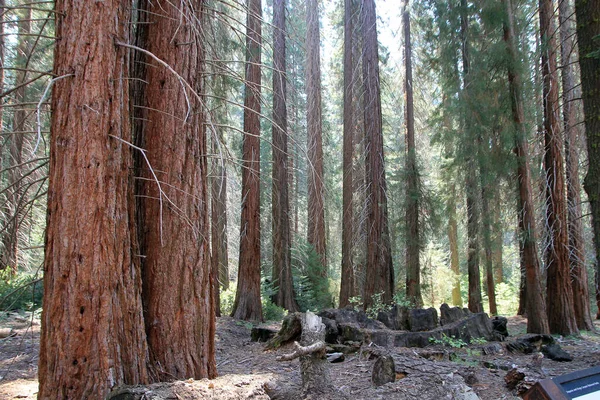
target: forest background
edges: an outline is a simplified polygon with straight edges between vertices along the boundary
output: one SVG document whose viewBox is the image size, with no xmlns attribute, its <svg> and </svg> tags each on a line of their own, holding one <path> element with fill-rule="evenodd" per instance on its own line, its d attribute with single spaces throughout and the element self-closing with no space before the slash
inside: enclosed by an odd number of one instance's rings
<svg viewBox="0 0 600 400">
<path fill-rule="evenodd" d="M 188 247 L 211 280 L 211 290 L 219 305 L 212 311 L 252 320 L 279 319 L 285 312 L 356 304 L 372 310 L 394 303 L 437 307 L 444 302 L 494 314 L 526 314 L 525 299 L 534 292 L 552 306 L 553 282 L 568 284 L 571 303 L 583 302 L 582 321 L 596 313 L 596 257 L 589 201 L 582 186 L 590 162 L 587 157 L 574 6 L 568 2 L 430 0 L 403 4 L 387 1 L 306 2 L 294 0 L 239 3 L 206 0 L 200 13 L 195 8 L 173 11 L 172 21 L 183 15 L 197 47 L 198 60 L 185 62 L 151 42 L 153 29 L 143 34 L 150 5 L 142 1 L 122 13 L 134 15 L 118 30 L 132 41 L 116 41 L 115 46 L 126 52 L 133 65 L 153 65 L 145 72 L 131 68 L 131 124 L 134 140 L 115 138 L 135 156 L 130 169 L 136 187 L 139 257 L 159 270 L 149 284 L 161 289 L 172 272 L 165 266 L 186 258 L 175 249 L 193 235 L 209 253 Z M 41 306 L 43 271 L 48 270 L 47 201 L 51 146 L 62 136 L 50 137 L 52 121 L 51 92 L 74 75 L 55 58 L 56 18 L 65 2 L 1 1 L 2 105 L 0 252 L 1 260 L 0 302 L 3 309 L 36 309 Z M 203 128 L 193 153 L 201 164 L 197 183 L 179 187 L 164 177 L 172 175 L 185 182 L 186 164 L 177 164 L 178 172 L 157 167 L 153 158 L 173 149 L 177 157 L 187 158 L 186 146 L 169 142 L 160 128 L 152 127 L 162 114 L 187 122 L 190 115 Z M 161 102 L 161 93 L 136 87 L 159 69 L 184 91 L 174 103 Z M 169 226 L 177 217 L 199 230 L 177 236 L 185 228 Z M 524 285 L 528 264 L 539 272 L 535 286 Z M 531 205 L 526 214 L 521 191 L 527 174 Z M 243 246 L 249 231 L 257 234 L 253 255 Z M 259 190 L 253 195 L 243 186 L 259 176 Z M 261 161 L 249 163 L 253 136 Z M 586 47 L 585 60 L 598 60 L 598 49 Z M 190 198 L 207 204 L 199 211 L 185 201 Z M 243 214 L 254 195 L 257 207 L 254 213 Z M 555 262 L 556 255 L 566 248 L 569 261 Z M 567 265 L 567 278 L 554 270 L 554 264 Z M 90 101 L 78 111 L 99 113 Z M 351 204 L 344 200 L 344 190 L 351 192 Z M 276 109 L 283 101 L 285 118 Z M 587 178 L 586 187 L 593 188 L 594 179 Z M 580 330 L 591 326 L 576 320 Z M 570 330 L 551 325 L 550 331 Z M 533 254 L 524 250 L 533 241 Z M 345 69 L 347 53 L 354 55 Z M 525 253 L 538 258 L 533 265 Z M 536 223 L 527 225 L 524 213 Z M 259 269 L 245 270 L 258 261 Z M 250 222 L 261 228 L 247 230 Z M 197 290 L 206 294 L 205 282 Z"/>
</svg>

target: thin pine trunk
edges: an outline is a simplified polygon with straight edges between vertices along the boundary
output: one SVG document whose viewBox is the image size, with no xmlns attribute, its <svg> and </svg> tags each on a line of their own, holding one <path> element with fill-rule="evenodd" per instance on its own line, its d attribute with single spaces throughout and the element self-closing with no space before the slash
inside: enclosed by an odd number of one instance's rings
<svg viewBox="0 0 600 400">
<path fill-rule="evenodd" d="M 18 37 L 17 41 L 15 65 L 18 69 L 15 74 L 15 82 L 14 103 L 16 107 L 13 114 L 12 133 L 9 140 L 9 164 L 12 168 L 7 173 L 7 197 L 5 207 L 7 211 L 7 219 L 6 228 L 2 235 L 3 256 L 1 260 L 0 268 L 8 267 L 13 275 L 17 273 L 17 268 L 20 260 L 19 251 L 19 238 L 24 215 L 23 207 L 26 183 L 22 181 L 24 177 L 22 164 L 25 147 L 27 112 L 24 104 L 27 90 L 26 82 L 28 78 L 26 70 L 30 61 L 30 52 L 29 35 L 31 31 L 31 8 L 28 7 L 18 13 L 19 19 L 17 25 L 17 31 Z"/>
</svg>

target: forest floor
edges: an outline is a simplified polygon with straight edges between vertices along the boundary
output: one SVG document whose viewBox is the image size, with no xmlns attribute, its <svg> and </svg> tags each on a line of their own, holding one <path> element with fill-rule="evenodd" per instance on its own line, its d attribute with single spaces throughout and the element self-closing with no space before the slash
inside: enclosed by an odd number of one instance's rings
<svg viewBox="0 0 600 400">
<path fill-rule="evenodd" d="M 369 357 L 369 350 L 347 355 L 343 362 L 330 364 L 330 382 L 348 399 L 469 399 L 493 400 L 518 398 L 516 391 L 508 389 L 504 378 L 511 367 L 531 368 L 534 378 L 551 377 L 600 365 L 600 335 L 585 332 L 579 337 L 556 338 L 562 347 L 574 357 L 572 362 L 560 362 L 544 359 L 541 368 L 534 367 L 534 355 L 512 354 L 502 349 L 486 356 L 484 348 L 490 343 L 457 348 L 437 344 L 422 349 L 412 348 L 388 348 L 396 363 L 397 381 L 374 388 L 371 383 L 371 373 L 375 360 Z M 216 355 L 219 378 L 215 380 L 187 381 L 168 384 L 158 384 L 151 387 L 154 396 L 143 398 L 217 399 L 299 399 L 301 380 L 298 360 L 278 362 L 275 357 L 292 351 L 291 344 L 275 351 L 264 351 L 264 344 L 250 341 L 251 325 L 228 317 L 217 319 Z M 0 336 L 11 328 L 12 336 L 0 338 L 0 399 L 35 399 L 37 391 L 37 369 L 40 325 L 38 320 L 17 313 L 3 313 L 0 317 Z M 526 333 L 526 318 L 510 317 L 508 327 L 511 340 Z M 600 330 L 600 320 L 596 325 Z"/>
</svg>

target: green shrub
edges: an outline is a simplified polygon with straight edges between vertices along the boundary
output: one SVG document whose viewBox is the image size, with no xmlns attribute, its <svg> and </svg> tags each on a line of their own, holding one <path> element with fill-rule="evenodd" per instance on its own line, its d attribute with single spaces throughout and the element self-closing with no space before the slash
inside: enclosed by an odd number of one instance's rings
<svg viewBox="0 0 600 400">
<path fill-rule="evenodd" d="M 5 269 L 0 272 L 0 311 L 20 310 L 31 311 L 41 307 L 43 295 L 43 284 L 39 276 L 26 273 L 18 273 L 12 277 L 9 270 Z"/>
</svg>

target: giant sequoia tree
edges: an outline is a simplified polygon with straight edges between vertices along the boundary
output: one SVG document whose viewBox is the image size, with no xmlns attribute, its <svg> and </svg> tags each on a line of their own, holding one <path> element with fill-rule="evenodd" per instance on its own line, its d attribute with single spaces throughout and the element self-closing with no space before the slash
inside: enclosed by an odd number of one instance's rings
<svg viewBox="0 0 600 400">
<path fill-rule="evenodd" d="M 96 4 L 92 12 L 80 12 L 89 5 L 83 0 L 58 0 L 56 4 L 56 34 L 61 39 L 56 42 L 54 75 L 63 78 L 56 82 L 52 97 L 48 218 L 44 271 L 44 300 L 39 367 L 39 399 L 65 399 L 104 398 L 113 385 L 143 383 L 148 380 L 146 339 L 141 304 L 141 275 L 132 250 L 132 198 L 129 189 L 130 149 L 123 141 L 130 141 L 127 49 L 115 45 L 115 41 L 128 42 L 130 1 L 109 1 Z"/>
<path fill-rule="evenodd" d="M 568 235 L 564 169 L 561 130 L 559 112 L 559 99 L 557 65 L 557 51 L 556 40 L 554 36 L 555 28 L 553 21 L 553 2 L 549 0 L 540 0 L 539 5 L 540 27 L 541 41 L 543 44 L 542 57 L 543 96 L 544 118 L 544 139 L 545 151 L 544 164 L 546 176 L 546 216 L 550 239 L 550 244 L 546 250 L 547 276 L 547 312 L 550 331 L 558 334 L 569 335 L 579 332 L 574 317 L 574 310 L 571 284 L 568 247 Z"/>
<path fill-rule="evenodd" d="M 142 186 L 138 196 L 141 200 L 139 207 L 141 227 L 140 248 L 142 259 L 143 299 L 152 377 L 157 380 L 211 377 L 216 375 L 213 342 L 215 325 L 208 236 L 209 228 L 208 211 L 206 145 L 202 105 L 196 93 L 202 93 L 201 76 L 204 54 L 204 42 L 199 24 L 202 4 L 200 0 L 175 5 L 168 2 L 141 2 L 141 7 L 148 16 L 148 26 L 145 39 L 147 50 L 171 68 L 166 67 L 152 58 L 146 61 L 149 65 L 145 77 L 145 125 L 138 142 L 142 142 L 146 152 L 143 156 L 148 165 L 142 166 Z"/>
<path fill-rule="evenodd" d="M 503 0 L 506 11 L 506 20 L 504 24 L 504 35 L 508 56 L 507 70 L 511 103 L 511 108 L 515 133 L 515 144 L 514 151 L 517 157 L 518 205 L 519 244 L 521 256 L 521 263 L 525 269 L 522 279 L 526 291 L 525 306 L 528 319 L 527 331 L 531 333 L 549 333 L 544 297 L 541 289 L 540 276 L 540 265 L 537 246 L 535 239 L 535 210 L 533 200 L 529 147 L 525 125 L 525 120 L 523 104 L 522 79 L 517 63 L 518 57 L 515 42 L 513 7 L 510 0 Z"/>
<path fill-rule="evenodd" d="M 596 275 L 596 294 L 597 304 L 600 305 L 600 177 L 600 97 L 597 92 L 600 85 L 600 53 L 598 41 L 600 34 L 600 3 L 596 1 L 582 0 L 575 0 L 575 6 L 577 25 L 577 35 L 580 57 L 582 97 L 584 106 L 585 122 L 589 163 L 588 171 L 585 178 L 584 186 L 589 198 L 594 236 L 594 240 Z M 596 318 L 600 319 L 600 307 Z"/>
<path fill-rule="evenodd" d="M 342 259 L 339 308 L 349 305 L 349 299 L 355 295 L 354 278 L 353 251 L 352 244 L 354 232 L 353 166 L 354 130 L 353 100 L 354 92 L 353 31 L 354 27 L 353 20 L 353 0 L 344 0 L 344 45 L 343 68 L 343 84 L 344 88 L 343 99 L 343 182 L 342 206 L 343 212 L 342 247 Z"/>
<path fill-rule="evenodd" d="M 585 242 L 583 232 L 583 224 L 581 192 L 581 185 L 579 175 L 580 149 L 580 133 L 583 127 L 578 116 L 581 106 L 580 89 L 576 84 L 576 64 L 578 56 L 576 47 L 573 8 L 568 0 L 559 1 L 560 38 L 563 99 L 563 119 L 565 147 L 565 168 L 567 184 L 568 227 L 569 245 L 569 257 L 575 317 L 578 328 L 584 330 L 593 330 L 594 326 L 591 318 L 587 268 L 585 264 Z"/>
<path fill-rule="evenodd" d="M 366 278 L 363 297 L 365 307 L 371 306 L 373 295 L 382 293 L 382 300 L 387 303 L 391 301 L 393 294 L 394 282 L 388 221 L 387 198 L 387 189 L 384 166 L 381 99 L 380 92 L 378 45 L 377 36 L 375 1 L 367 0 L 363 4 L 362 16 L 363 44 L 362 62 L 364 93 L 364 124 L 366 140 L 365 158 L 366 170 L 366 181 L 368 193 L 367 241 Z"/>
<path fill-rule="evenodd" d="M 423 302 L 421 294 L 420 275 L 420 240 L 419 217 L 419 194 L 417 162 L 415 139 L 414 108 L 412 66 L 412 54 L 410 24 L 410 11 L 406 0 L 403 11 L 404 49 L 405 75 L 405 117 L 406 165 L 407 186 L 406 191 L 406 223 L 407 227 L 406 246 L 406 264 L 407 268 L 406 283 L 407 299 L 417 306 L 422 306 Z"/>
<path fill-rule="evenodd" d="M 273 8 L 273 34 L 274 38 L 273 51 L 273 112 L 272 149 L 273 155 L 272 176 L 273 250 L 273 285 L 276 291 L 273 297 L 274 303 L 292 312 L 298 310 L 298 306 L 294 297 L 291 263 L 291 241 L 289 207 L 288 174 L 288 146 L 286 88 L 286 47 L 285 6 L 285 0 L 275 0 Z"/>
<path fill-rule="evenodd" d="M 318 10 L 318 0 L 308 0 L 306 5 L 307 31 L 306 45 L 307 51 L 306 74 L 307 108 L 307 131 L 308 141 L 307 150 L 309 163 L 308 168 L 308 230 L 307 239 L 319 256 L 321 264 L 321 277 L 326 279 L 327 273 L 325 230 L 325 225 L 323 157 L 321 86 L 320 45 L 320 36 Z"/>
<path fill-rule="evenodd" d="M 260 127 L 261 67 L 261 29 L 262 13 L 260 0 L 248 0 L 247 21 L 244 108 L 244 120 L 243 125 L 244 135 L 243 142 L 242 195 L 239 264 L 237 289 L 232 316 L 239 319 L 250 320 L 262 320 L 262 309 L 260 293 L 260 165 Z"/>
</svg>

